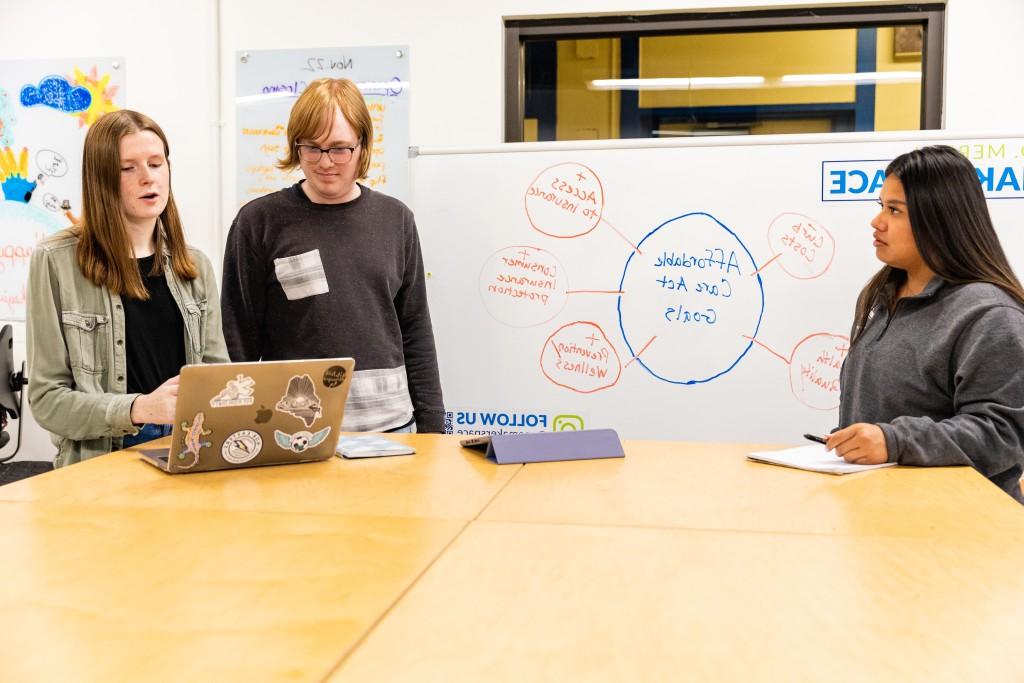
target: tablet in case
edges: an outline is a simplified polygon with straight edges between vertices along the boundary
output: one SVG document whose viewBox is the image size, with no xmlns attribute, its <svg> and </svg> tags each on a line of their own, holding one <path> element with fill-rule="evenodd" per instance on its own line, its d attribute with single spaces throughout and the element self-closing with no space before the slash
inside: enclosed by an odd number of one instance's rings
<svg viewBox="0 0 1024 683">
<path fill-rule="evenodd" d="M 611 429 L 587 430 L 493 435 L 488 438 L 468 439 L 460 442 L 463 446 L 486 450 L 486 456 L 499 464 L 524 463 L 611 458 L 620 458 L 625 456 L 621 442 L 615 430 Z"/>
</svg>

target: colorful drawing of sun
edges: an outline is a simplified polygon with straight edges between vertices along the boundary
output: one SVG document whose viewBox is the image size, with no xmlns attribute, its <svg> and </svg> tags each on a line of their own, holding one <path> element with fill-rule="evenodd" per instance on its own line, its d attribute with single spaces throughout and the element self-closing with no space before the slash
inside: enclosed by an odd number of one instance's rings
<svg viewBox="0 0 1024 683">
<path fill-rule="evenodd" d="M 79 127 L 88 126 L 95 122 L 103 114 L 111 111 L 115 111 L 119 108 L 113 103 L 113 99 L 117 92 L 119 86 L 108 86 L 111 74 L 106 74 L 100 79 L 97 74 L 97 68 L 94 66 L 88 75 L 84 74 L 75 66 L 72 84 L 86 88 L 92 96 L 92 102 L 87 110 L 73 114 L 79 118 Z"/>
</svg>

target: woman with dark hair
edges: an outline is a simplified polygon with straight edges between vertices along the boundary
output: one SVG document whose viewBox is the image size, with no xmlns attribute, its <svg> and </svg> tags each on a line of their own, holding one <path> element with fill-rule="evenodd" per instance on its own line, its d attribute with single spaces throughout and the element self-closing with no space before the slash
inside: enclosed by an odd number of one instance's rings
<svg viewBox="0 0 1024 683">
<path fill-rule="evenodd" d="M 86 132 L 82 169 L 83 209 L 79 223 L 38 244 L 30 261 L 27 313 L 28 396 L 37 422 L 51 433 L 58 450 L 54 466 L 62 466 L 170 433 L 176 403 L 178 374 L 182 364 L 228 361 L 221 328 L 216 284 L 208 258 L 187 245 L 171 189 L 169 151 L 165 134 L 153 120 L 137 112 L 123 110 L 105 114 Z"/>
<path fill-rule="evenodd" d="M 1018 501 L 1024 503 L 1020 482 L 1024 460 L 1024 373 L 1019 371 L 1024 357 L 1024 290 L 1009 264 L 994 229 L 974 166 L 963 156 L 948 146 L 931 146 L 903 154 L 888 165 L 880 199 L 881 210 L 872 222 L 876 257 L 885 264 L 861 292 L 856 305 L 851 347 L 841 372 L 840 428 L 828 437 L 826 446 L 851 463 L 872 464 L 887 462 L 924 466 L 971 465 Z"/>
</svg>

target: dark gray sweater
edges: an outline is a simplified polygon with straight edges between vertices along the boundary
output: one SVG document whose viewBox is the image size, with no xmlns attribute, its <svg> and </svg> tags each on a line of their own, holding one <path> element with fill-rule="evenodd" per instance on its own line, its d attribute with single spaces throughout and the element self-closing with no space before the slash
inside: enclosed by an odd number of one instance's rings
<svg viewBox="0 0 1024 683">
<path fill-rule="evenodd" d="M 1018 501 L 1024 503 L 1020 485 L 1024 453 L 1024 309 L 1000 288 L 982 283 L 951 285 L 935 277 L 920 295 L 900 299 L 891 318 L 885 308 L 877 308 L 844 362 L 841 378 L 840 428 L 859 422 L 878 424 L 884 433 L 890 461 L 906 465 L 938 466 L 971 465 Z"/>
<path fill-rule="evenodd" d="M 317 204 L 310 201 L 298 184 L 247 203 L 239 212 L 230 229 L 225 249 L 222 296 L 223 327 L 232 360 L 243 361 L 350 356 L 355 359 L 357 375 L 385 383 L 395 379 L 386 373 L 404 367 L 418 431 L 439 432 L 443 427 L 443 404 L 419 240 L 412 212 L 402 202 L 362 186 L 359 198 L 343 204 Z"/>
</svg>

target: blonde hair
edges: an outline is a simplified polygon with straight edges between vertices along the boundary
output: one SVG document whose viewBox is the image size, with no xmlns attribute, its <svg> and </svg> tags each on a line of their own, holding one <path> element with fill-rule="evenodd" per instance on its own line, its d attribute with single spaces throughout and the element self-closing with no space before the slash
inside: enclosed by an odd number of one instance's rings
<svg viewBox="0 0 1024 683">
<path fill-rule="evenodd" d="M 324 78 L 311 82 L 294 104 L 289 117 L 287 132 L 288 149 L 284 158 L 278 161 L 277 167 L 290 172 L 299 166 L 299 158 L 296 144 L 300 139 L 315 140 L 322 136 L 333 127 L 338 108 L 358 135 L 361 151 L 357 178 L 362 179 L 368 175 L 372 156 L 373 124 L 364 99 L 357 85 L 352 80 Z"/>
<path fill-rule="evenodd" d="M 121 192 L 120 141 L 127 135 L 149 130 L 161 139 L 168 162 L 168 202 L 159 218 L 164 230 L 156 230 L 156 254 L 161 254 L 164 248 L 164 238 L 171 257 L 171 268 L 181 280 L 194 280 L 199 273 L 188 252 L 179 215 L 170 186 L 169 148 L 165 134 L 155 121 L 140 113 L 128 109 L 105 113 L 90 128 L 84 140 L 82 172 L 83 208 L 80 221 L 70 231 L 79 237 L 76 253 L 78 264 L 85 277 L 98 286 L 104 286 L 115 294 L 145 300 L 149 297 L 128 239 Z M 162 258 L 157 257 L 149 276 L 163 273 Z"/>
</svg>

